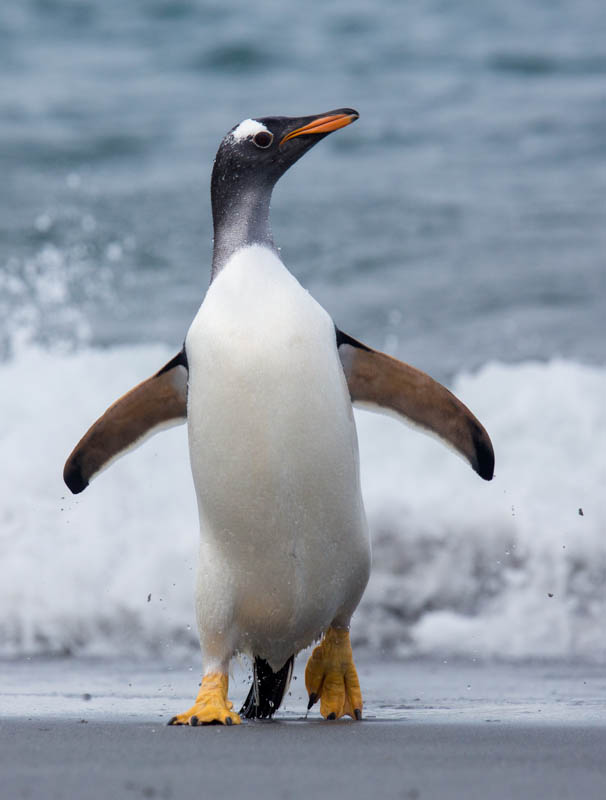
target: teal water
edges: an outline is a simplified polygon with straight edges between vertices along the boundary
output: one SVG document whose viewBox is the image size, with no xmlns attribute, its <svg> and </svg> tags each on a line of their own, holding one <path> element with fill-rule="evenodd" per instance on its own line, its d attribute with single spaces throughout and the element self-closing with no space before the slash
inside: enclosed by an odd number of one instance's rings
<svg viewBox="0 0 606 800">
<path fill-rule="evenodd" d="M 602 2 L 417 2 L 341 0 L 306 3 L 182 0 L 121 3 L 117 1 L 30 0 L 0 7 L 0 302 L 3 354 L 8 355 L 17 332 L 46 344 L 85 342 L 94 345 L 156 341 L 178 346 L 207 286 L 212 237 L 208 187 L 213 156 L 224 133 L 246 116 L 313 113 L 346 104 L 362 113 L 358 124 L 329 138 L 284 178 L 273 198 L 273 230 L 287 264 L 346 330 L 445 377 L 493 359 L 510 361 L 557 356 L 604 363 L 606 304 L 606 52 L 604 41 L 606 10 Z"/>
<path fill-rule="evenodd" d="M 606 493 L 606 263 L 606 8 L 602 0 L 469 0 L 287 2 L 228 0 L 21 0 L 0 6 L 0 654 L 157 652 L 169 647 L 197 648 L 192 598 L 198 524 L 184 429 L 166 432 L 108 470 L 80 497 L 67 496 L 60 474 L 67 454 L 89 425 L 113 401 L 175 354 L 208 286 L 212 237 L 208 183 L 214 154 L 224 133 L 247 116 L 310 114 L 348 105 L 360 110 L 359 122 L 327 138 L 284 177 L 273 196 L 273 229 L 286 263 L 346 332 L 414 364 L 449 384 L 487 426 L 496 450 L 496 477 L 489 485 L 436 444 L 376 415 L 357 414 L 364 499 L 373 538 L 374 572 L 352 629 L 356 646 L 409 653 L 606 660 Z"/>
</svg>

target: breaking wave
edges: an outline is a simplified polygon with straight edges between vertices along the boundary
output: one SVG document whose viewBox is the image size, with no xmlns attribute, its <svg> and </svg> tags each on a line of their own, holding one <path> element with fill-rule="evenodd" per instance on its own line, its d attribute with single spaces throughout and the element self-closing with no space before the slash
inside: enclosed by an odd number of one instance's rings
<svg viewBox="0 0 606 800">
<path fill-rule="evenodd" d="M 556 359 L 548 363 L 486 364 L 478 373 L 459 375 L 452 387 L 485 424 L 493 440 L 497 460 L 495 480 L 486 484 L 442 445 L 387 418 L 357 412 L 365 501 L 373 537 L 374 559 L 372 578 L 352 627 L 358 646 L 404 654 L 457 653 L 477 657 L 572 657 L 606 660 L 606 491 L 606 369 Z M 0 655 L 62 652 L 115 655 L 197 648 L 193 602 L 197 539 L 197 516 L 184 427 L 164 432 L 102 474 L 82 496 L 72 497 L 62 483 L 61 472 L 66 455 L 90 423 L 109 403 L 174 355 L 164 345 L 49 352 L 28 344 L 1 364 L 0 548 L 3 578 L 0 584 Z"/>
</svg>

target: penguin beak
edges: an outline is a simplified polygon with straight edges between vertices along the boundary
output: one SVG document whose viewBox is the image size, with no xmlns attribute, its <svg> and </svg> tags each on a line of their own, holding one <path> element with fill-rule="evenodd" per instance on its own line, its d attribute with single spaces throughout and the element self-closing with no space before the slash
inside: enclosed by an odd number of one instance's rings
<svg viewBox="0 0 606 800">
<path fill-rule="evenodd" d="M 309 117 L 305 119 L 305 124 L 286 134 L 281 140 L 279 145 L 280 147 L 287 141 L 298 136 L 312 134 L 327 134 L 346 126 L 357 120 L 359 116 L 358 112 L 352 109 L 343 109 L 339 110 Z"/>
</svg>

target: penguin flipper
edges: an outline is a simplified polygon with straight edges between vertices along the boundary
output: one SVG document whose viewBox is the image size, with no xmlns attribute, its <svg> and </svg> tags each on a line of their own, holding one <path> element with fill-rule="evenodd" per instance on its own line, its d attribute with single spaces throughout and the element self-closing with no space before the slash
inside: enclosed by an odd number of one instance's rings
<svg viewBox="0 0 606 800">
<path fill-rule="evenodd" d="M 188 366 L 185 351 L 183 350 L 154 375 L 136 386 L 111 405 L 106 411 L 90 428 L 78 443 L 66 461 L 63 473 L 64 480 L 70 490 L 75 494 L 82 492 L 93 478 L 113 461 L 138 446 L 147 438 L 160 430 L 183 423 L 187 416 L 187 398 Z"/>
<path fill-rule="evenodd" d="M 466 406 L 446 388 L 418 369 L 378 351 L 372 349 L 337 329 L 337 345 L 352 400 L 355 405 L 372 410 L 394 411 L 407 421 L 437 436 L 463 456 L 483 479 L 491 481 L 494 471 L 494 454 L 490 437 L 482 425 Z"/>
</svg>

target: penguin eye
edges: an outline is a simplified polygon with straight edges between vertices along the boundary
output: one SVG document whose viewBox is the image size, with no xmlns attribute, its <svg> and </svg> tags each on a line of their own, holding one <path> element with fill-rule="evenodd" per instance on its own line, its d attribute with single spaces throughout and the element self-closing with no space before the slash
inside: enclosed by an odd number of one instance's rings
<svg viewBox="0 0 606 800">
<path fill-rule="evenodd" d="M 253 141 L 256 146 L 262 149 L 266 149 L 272 144 L 274 136 L 270 132 L 264 131 L 260 131 L 253 137 Z"/>
</svg>

